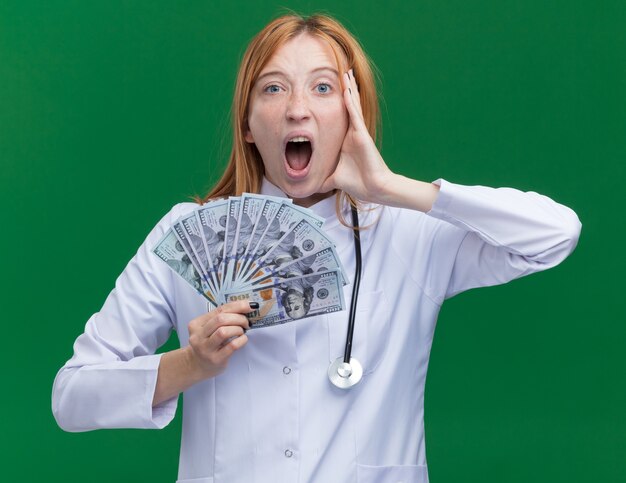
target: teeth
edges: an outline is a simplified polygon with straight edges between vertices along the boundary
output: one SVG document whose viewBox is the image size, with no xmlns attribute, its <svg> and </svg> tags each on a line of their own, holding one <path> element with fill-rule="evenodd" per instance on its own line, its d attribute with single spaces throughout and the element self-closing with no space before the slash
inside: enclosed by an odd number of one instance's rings
<svg viewBox="0 0 626 483">
<path fill-rule="evenodd" d="M 287 142 L 309 142 L 309 139 L 303 136 L 300 136 L 292 138 Z"/>
</svg>

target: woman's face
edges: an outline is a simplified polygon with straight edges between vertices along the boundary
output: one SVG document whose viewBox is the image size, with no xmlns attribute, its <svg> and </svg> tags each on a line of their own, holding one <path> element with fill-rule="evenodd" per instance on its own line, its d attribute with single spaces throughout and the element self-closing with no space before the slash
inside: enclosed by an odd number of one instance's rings
<svg viewBox="0 0 626 483">
<path fill-rule="evenodd" d="M 266 177 L 300 205 L 309 206 L 328 195 L 319 192 L 321 185 L 335 169 L 348 125 L 348 114 L 344 104 L 340 76 L 337 71 L 332 49 L 326 42 L 308 34 L 300 34 L 279 48 L 262 70 L 252 89 L 248 114 L 248 129 L 245 136 L 246 141 L 255 144 L 263 159 Z"/>
</svg>

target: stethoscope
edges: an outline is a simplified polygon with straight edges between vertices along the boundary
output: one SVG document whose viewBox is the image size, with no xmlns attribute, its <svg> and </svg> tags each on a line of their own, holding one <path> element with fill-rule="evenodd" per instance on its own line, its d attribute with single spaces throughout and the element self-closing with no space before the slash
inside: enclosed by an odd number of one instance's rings
<svg viewBox="0 0 626 483">
<path fill-rule="evenodd" d="M 356 264 L 353 289 L 349 314 L 349 320 L 344 355 L 331 363 L 328 369 L 328 376 L 331 383 L 337 387 L 343 389 L 349 389 L 358 383 L 361 379 L 363 374 L 363 370 L 359 361 L 351 356 L 353 338 L 355 321 L 355 316 L 361 273 L 361 250 L 358 215 L 357 209 L 353 205 L 352 210 L 353 233 L 356 259 Z"/>
</svg>

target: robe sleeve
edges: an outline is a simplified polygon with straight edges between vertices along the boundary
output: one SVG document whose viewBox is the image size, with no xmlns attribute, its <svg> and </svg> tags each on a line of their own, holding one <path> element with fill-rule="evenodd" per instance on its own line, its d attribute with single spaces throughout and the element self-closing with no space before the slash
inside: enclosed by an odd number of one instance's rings
<svg viewBox="0 0 626 483">
<path fill-rule="evenodd" d="M 151 251 L 165 232 L 177 218 L 182 206 L 194 204 L 188 203 L 175 206 L 153 229 L 118 279 L 102 308 L 88 320 L 84 333 L 75 341 L 73 357 L 57 372 L 52 391 L 52 412 L 59 426 L 66 431 L 78 432 L 102 428 L 163 428 L 174 418 L 178 398 L 173 398 L 153 408 L 152 404 L 161 354 L 155 354 L 156 350 L 166 342 L 176 323 L 173 290 L 173 272 Z"/>
<path fill-rule="evenodd" d="M 436 230 L 435 244 L 439 243 L 454 255 L 440 265 L 438 291 L 446 299 L 471 288 L 501 284 L 528 274 L 554 267 L 565 259 L 576 247 L 581 229 L 579 218 L 571 209 L 535 192 L 524 192 L 510 188 L 493 188 L 482 186 L 463 186 L 440 179 L 433 182 L 440 187 L 440 192 L 428 216 L 447 222 L 455 228 Z"/>
</svg>

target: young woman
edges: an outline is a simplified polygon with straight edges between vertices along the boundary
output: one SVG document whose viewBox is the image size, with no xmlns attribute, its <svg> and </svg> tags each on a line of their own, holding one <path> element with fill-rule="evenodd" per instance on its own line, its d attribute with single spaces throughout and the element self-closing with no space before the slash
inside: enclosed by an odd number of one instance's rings
<svg viewBox="0 0 626 483">
<path fill-rule="evenodd" d="M 328 365 L 345 352 L 348 310 L 247 332 L 251 305 L 243 301 L 227 303 L 209 312 L 203 298 L 149 251 L 178 217 L 198 207 L 192 203 L 177 204 L 157 225 L 121 275 L 101 311 L 91 317 L 74 347 L 74 355 L 57 374 L 53 391 L 53 412 L 60 427 L 71 432 L 103 428 L 163 428 L 174 417 L 179 393 L 184 392 L 183 432 L 178 481 L 199 483 L 268 482 L 428 482 L 423 424 L 424 388 L 430 350 L 438 312 L 445 299 L 470 288 L 498 284 L 557 265 L 574 250 L 582 226 L 572 210 L 536 193 L 480 186 L 463 186 L 441 179 L 431 183 L 403 177 L 389 170 L 374 143 L 379 115 L 373 75 L 365 54 L 352 36 L 332 18 L 285 16 L 271 22 L 251 41 L 240 66 L 234 97 L 233 150 L 223 178 L 204 200 L 250 192 L 290 198 L 326 219 L 323 229 L 334 242 L 348 275 L 355 274 L 356 250 L 349 221 L 351 202 L 359 207 L 362 267 L 351 354 L 362 363 L 363 379 L 348 391 L 334 386 L 327 377 Z M 182 348 L 160 355 L 153 354 L 175 329 Z M 350 300 L 351 283 L 345 287 L 345 300 Z"/>
</svg>

